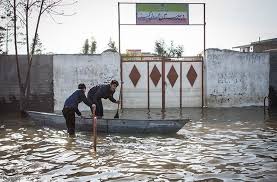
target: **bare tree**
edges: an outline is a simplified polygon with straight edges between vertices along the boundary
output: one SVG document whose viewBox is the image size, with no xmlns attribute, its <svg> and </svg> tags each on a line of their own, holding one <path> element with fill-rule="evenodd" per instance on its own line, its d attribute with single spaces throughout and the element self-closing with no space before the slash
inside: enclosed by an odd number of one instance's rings
<svg viewBox="0 0 277 182">
<path fill-rule="evenodd" d="M 8 32 L 9 26 L 8 28 L 9 23 L 11 23 L 10 19 L 11 15 L 10 7 L 5 5 L 8 4 L 3 1 L 5 0 L 0 0 L 0 50 L 1 48 L 0 53 L 3 54 L 7 54 L 7 46 L 8 36 Z M 4 46 L 4 42 L 6 42 L 6 51 L 4 51 L 3 46 Z"/>
<path fill-rule="evenodd" d="M 4 11 L 1 11 L 1 9 L 5 9 L 4 8 L 2 4 L 3 3 L 2 0 L 0 0 L 0 54 L 3 54 L 4 52 L 3 48 L 5 35 L 4 32 L 5 31 L 7 30 L 4 28 L 4 19 L 6 19 L 6 16 L 4 15 Z"/>
<path fill-rule="evenodd" d="M 20 100 L 19 104 L 20 106 L 20 110 L 23 114 L 27 106 L 28 97 L 29 97 L 30 75 L 31 67 L 37 44 L 39 27 L 41 20 L 41 16 L 47 15 L 55 21 L 54 16 L 57 15 L 67 15 L 63 12 L 59 8 L 76 3 L 76 1 L 72 0 L 72 2 L 68 3 L 68 0 L 7 0 L 6 1 L 5 7 L 10 9 L 12 13 L 11 19 L 13 22 L 13 31 L 15 52 L 17 73 L 18 81 L 20 92 Z M 26 75 L 24 79 L 20 71 L 20 68 L 18 54 L 18 23 L 25 29 L 25 33 L 27 61 L 27 71 Z M 32 43 L 29 42 L 30 38 L 30 27 L 29 23 L 31 18 L 35 18 L 34 23 L 35 21 L 35 29 L 33 33 Z M 63 2 L 67 1 L 67 3 Z"/>
</svg>

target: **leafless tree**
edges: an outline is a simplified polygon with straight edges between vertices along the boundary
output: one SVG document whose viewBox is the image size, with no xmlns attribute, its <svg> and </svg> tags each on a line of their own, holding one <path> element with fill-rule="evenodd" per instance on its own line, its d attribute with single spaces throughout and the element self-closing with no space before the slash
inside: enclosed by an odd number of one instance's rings
<svg viewBox="0 0 277 182">
<path fill-rule="evenodd" d="M 74 14 L 69 15 L 64 13 L 63 7 L 72 5 L 76 3 L 76 0 L 71 0 L 71 2 L 68 0 L 5 0 L 5 8 L 9 9 L 12 13 L 11 19 L 13 22 L 13 31 L 15 52 L 18 83 L 20 91 L 20 101 L 19 103 L 21 112 L 24 113 L 24 111 L 27 107 L 27 104 L 29 95 L 30 79 L 30 75 L 31 67 L 37 43 L 39 26 L 41 21 L 41 16 L 47 15 L 55 21 L 54 17 L 58 15 L 63 16 L 70 16 Z M 25 79 L 23 77 L 20 71 L 20 67 L 18 53 L 18 24 L 24 29 L 26 48 L 26 52 L 28 64 Z M 30 33 L 30 20 L 34 19 L 35 29 L 33 34 Z M 31 34 L 34 37 L 30 39 Z M 32 40 L 32 43 L 29 42 Z"/>
</svg>

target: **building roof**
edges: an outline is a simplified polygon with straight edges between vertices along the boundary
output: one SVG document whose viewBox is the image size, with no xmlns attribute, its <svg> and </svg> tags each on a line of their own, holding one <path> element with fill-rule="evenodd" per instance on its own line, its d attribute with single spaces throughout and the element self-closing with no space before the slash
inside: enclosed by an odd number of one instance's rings
<svg viewBox="0 0 277 182">
<path fill-rule="evenodd" d="M 273 39 L 259 40 L 261 41 L 251 42 L 251 44 L 244 45 L 233 47 L 234 48 L 245 48 L 250 47 L 250 46 L 259 44 L 270 43 L 277 44 L 277 38 L 271 38 Z"/>
<path fill-rule="evenodd" d="M 250 44 L 246 44 L 248 45 L 244 45 L 233 47 L 231 48 L 243 48 L 250 47 L 252 45 Z"/>
<path fill-rule="evenodd" d="M 251 42 L 251 44 L 256 44 L 269 43 L 277 43 L 277 38 L 272 38 L 274 39 L 268 39 L 254 42 Z"/>
</svg>

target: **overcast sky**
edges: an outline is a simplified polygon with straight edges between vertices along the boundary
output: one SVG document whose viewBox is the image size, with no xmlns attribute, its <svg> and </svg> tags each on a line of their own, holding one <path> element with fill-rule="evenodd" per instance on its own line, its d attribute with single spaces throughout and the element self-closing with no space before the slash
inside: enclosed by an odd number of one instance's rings
<svg viewBox="0 0 277 182">
<path fill-rule="evenodd" d="M 178 0 L 174 1 L 170 0 L 165 1 L 161 0 L 125 1 L 123 2 L 149 2 L 164 3 L 183 2 L 187 3 L 192 2 L 202 2 L 206 3 L 206 47 L 211 48 L 230 49 L 235 46 L 247 44 L 253 41 L 257 41 L 260 37 L 262 39 L 277 38 L 277 14 L 276 10 L 277 4 L 277 0 L 196 0 L 182 1 Z M 107 43 L 111 37 L 115 41 L 118 48 L 118 14 L 117 10 L 118 0 L 79 0 L 77 4 L 66 8 L 66 12 L 71 13 L 76 12 L 76 15 L 67 17 L 56 17 L 56 20 L 63 24 L 58 24 L 48 17 L 43 18 L 40 26 L 39 35 L 46 52 L 51 52 L 59 54 L 73 54 L 80 53 L 81 49 L 86 38 L 94 37 L 97 42 L 97 54 L 108 48 Z M 125 52 L 126 49 L 141 49 L 146 52 L 154 52 L 154 41 L 163 38 L 168 45 L 172 39 L 176 45 L 184 45 L 185 55 L 195 55 L 203 50 L 203 26 L 121 26 L 121 52 Z M 121 23 L 135 23 L 135 5 L 121 5 Z M 190 23 L 202 23 L 203 19 L 203 7 L 200 5 L 190 5 Z"/>
</svg>

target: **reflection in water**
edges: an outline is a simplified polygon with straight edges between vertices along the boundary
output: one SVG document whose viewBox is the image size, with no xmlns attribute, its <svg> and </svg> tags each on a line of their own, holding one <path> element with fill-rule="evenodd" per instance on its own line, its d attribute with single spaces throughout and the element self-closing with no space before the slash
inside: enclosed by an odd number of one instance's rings
<svg viewBox="0 0 277 182">
<path fill-rule="evenodd" d="M 21 119 L 14 115 L 0 116 L 0 181 L 106 181 L 238 181 L 277 181 L 277 119 L 270 115 L 264 120 L 263 108 L 250 107 L 248 108 L 203 109 L 189 108 L 181 110 L 169 110 L 163 115 L 167 118 L 189 117 L 193 120 L 175 135 L 166 136 L 152 135 L 98 135 L 98 144 L 97 153 L 93 152 L 92 133 L 77 133 L 75 137 L 68 137 L 66 132 L 48 128 L 39 128 L 30 121 Z M 142 110 L 125 110 L 120 117 L 144 118 L 153 118 L 163 116 L 158 110 L 149 112 Z M 106 115 L 113 117 L 114 113 L 110 112 Z"/>
</svg>

